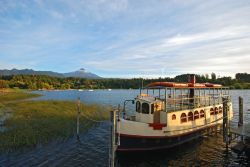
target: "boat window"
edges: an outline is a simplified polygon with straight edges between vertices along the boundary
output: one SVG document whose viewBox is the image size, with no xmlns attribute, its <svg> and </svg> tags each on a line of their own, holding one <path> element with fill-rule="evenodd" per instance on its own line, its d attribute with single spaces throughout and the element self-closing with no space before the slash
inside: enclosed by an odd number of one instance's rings
<svg viewBox="0 0 250 167">
<path fill-rule="evenodd" d="M 182 113 L 181 116 L 181 123 L 187 122 L 187 117 L 185 113 Z"/>
<path fill-rule="evenodd" d="M 172 120 L 176 120 L 176 115 L 174 113 L 172 116 Z"/>
<path fill-rule="evenodd" d="M 194 120 L 197 119 L 199 119 L 199 112 L 196 110 L 194 113 Z"/>
<path fill-rule="evenodd" d="M 219 113 L 222 113 L 223 111 L 222 107 L 220 105 L 219 109 Z"/>
<path fill-rule="evenodd" d="M 210 115 L 214 115 L 214 109 L 212 107 L 210 110 Z"/>
<path fill-rule="evenodd" d="M 147 114 L 149 114 L 149 104 L 147 103 L 142 103 L 142 113 Z"/>
<path fill-rule="evenodd" d="M 200 118 L 206 117 L 205 116 L 204 110 L 201 110 L 200 113 Z"/>
<path fill-rule="evenodd" d="M 190 112 L 188 114 L 188 121 L 193 121 L 193 114 L 194 113 Z"/>
<path fill-rule="evenodd" d="M 154 104 L 151 104 L 151 114 L 155 113 L 154 112 Z"/>
<path fill-rule="evenodd" d="M 219 108 L 215 107 L 215 114 L 218 114 L 218 109 Z"/>
<path fill-rule="evenodd" d="M 138 112 L 142 112 L 140 111 L 141 105 L 139 101 L 138 100 L 136 103 L 136 111 Z"/>
</svg>

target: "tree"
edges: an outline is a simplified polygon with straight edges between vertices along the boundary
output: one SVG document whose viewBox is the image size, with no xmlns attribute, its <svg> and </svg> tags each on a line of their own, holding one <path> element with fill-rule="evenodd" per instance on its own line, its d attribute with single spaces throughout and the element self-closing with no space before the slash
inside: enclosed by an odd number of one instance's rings
<svg viewBox="0 0 250 167">
<path fill-rule="evenodd" d="M 213 82 L 216 81 L 216 74 L 215 73 L 211 73 L 211 79 Z"/>
<path fill-rule="evenodd" d="M 0 88 L 9 88 L 9 86 L 8 81 L 2 80 L 0 80 Z"/>
<path fill-rule="evenodd" d="M 42 89 L 52 89 L 54 87 L 48 84 L 49 83 L 42 82 L 41 86 L 42 84 Z"/>
<path fill-rule="evenodd" d="M 250 74 L 244 73 L 237 73 L 235 77 L 239 82 L 250 82 Z"/>
<path fill-rule="evenodd" d="M 205 74 L 205 77 L 208 82 L 209 79 L 209 74 Z"/>
<path fill-rule="evenodd" d="M 61 85 L 61 89 L 70 89 L 70 84 L 66 83 L 65 83 Z"/>
</svg>

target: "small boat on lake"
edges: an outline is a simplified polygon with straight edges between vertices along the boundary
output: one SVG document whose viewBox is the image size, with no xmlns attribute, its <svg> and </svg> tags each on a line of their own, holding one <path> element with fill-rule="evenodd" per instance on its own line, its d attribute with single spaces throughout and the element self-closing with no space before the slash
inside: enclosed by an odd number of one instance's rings
<svg viewBox="0 0 250 167">
<path fill-rule="evenodd" d="M 229 120 L 232 119 L 233 113 L 232 105 L 229 94 L 229 89 L 218 84 L 202 83 L 196 83 L 194 75 L 191 75 L 188 83 L 165 82 L 155 82 L 150 84 L 145 88 L 140 90 L 140 94 L 134 99 L 124 101 L 123 111 L 116 116 L 116 136 L 118 145 L 116 151 L 137 151 L 154 150 L 170 148 L 192 140 L 201 136 L 207 129 L 219 126 L 223 123 L 223 99 L 228 99 L 227 104 L 227 109 Z M 135 103 L 134 110 L 129 110 L 128 107 L 129 102 Z"/>
<path fill-rule="evenodd" d="M 87 90 L 90 91 L 91 91 L 91 92 L 95 90 L 91 89 Z"/>
</svg>

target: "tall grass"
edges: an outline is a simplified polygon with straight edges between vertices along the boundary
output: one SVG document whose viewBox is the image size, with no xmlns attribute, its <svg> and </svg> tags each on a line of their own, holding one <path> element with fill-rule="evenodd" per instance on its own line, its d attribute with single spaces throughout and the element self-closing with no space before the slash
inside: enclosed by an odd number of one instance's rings
<svg viewBox="0 0 250 167">
<path fill-rule="evenodd" d="M 33 147 L 39 144 L 44 144 L 56 139 L 66 139 L 73 136 L 76 131 L 76 124 L 77 106 L 76 102 L 68 101 L 14 101 L 16 102 L 6 103 L 4 107 L 10 109 L 13 115 L 5 121 L 5 125 L 8 130 L 0 133 L 0 152 L 9 152 L 21 149 Z M 87 105 L 81 104 L 81 108 L 80 127 L 80 133 L 87 129 L 93 126 L 96 123 L 85 118 L 85 116 L 92 119 L 97 120 L 104 120 L 108 119 L 108 110 L 106 107 L 97 105 Z"/>
</svg>

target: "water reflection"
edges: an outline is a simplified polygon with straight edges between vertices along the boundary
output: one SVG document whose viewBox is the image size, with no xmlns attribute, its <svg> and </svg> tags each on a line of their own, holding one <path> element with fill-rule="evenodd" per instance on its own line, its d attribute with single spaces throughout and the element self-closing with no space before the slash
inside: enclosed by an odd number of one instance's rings
<svg viewBox="0 0 250 167">
<path fill-rule="evenodd" d="M 5 155 L 0 155 L 0 166 L 71 166 L 108 166 L 108 160 L 109 128 L 109 122 L 99 124 L 90 130 L 86 133 L 81 135 L 81 143 L 77 142 L 75 138 L 72 138 L 67 141 L 52 143 L 48 145 L 39 147 L 33 150 L 28 151 L 24 153 L 16 153 Z M 246 157 L 244 153 L 238 154 L 232 152 L 230 148 L 226 150 L 225 145 L 220 134 L 216 136 L 207 136 L 171 149 L 162 151 L 146 152 L 139 152 L 127 154 L 119 154 L 117 158 L 118 166 L 124 167 L 131 166 L 183 166 L 249 166 L 250 160 Z M 124 99 L 132 99 L 140 92 L 137 90 L 114 90 L 110 91 L 106 90 L 84 91 L 72 91 L 37 91 L 37 92 L 45 95 L 38 98 L 42 100 L 50 99 L 69 100 L 76 100 L 78 96 L 86 103 L 96 103 L 115 106 L 122 103 Z M 232 100 L 234 107 L 234 120 L 233 125 L 237 125 L 238 115 L 238 97 L 241 96 L 244 98 L 244 122 L 250 122 L 250 114 L 245 110 L 250 109 L 250 90 L 232 90 L 230 92 L 232 96 Z"/>
</svg>

